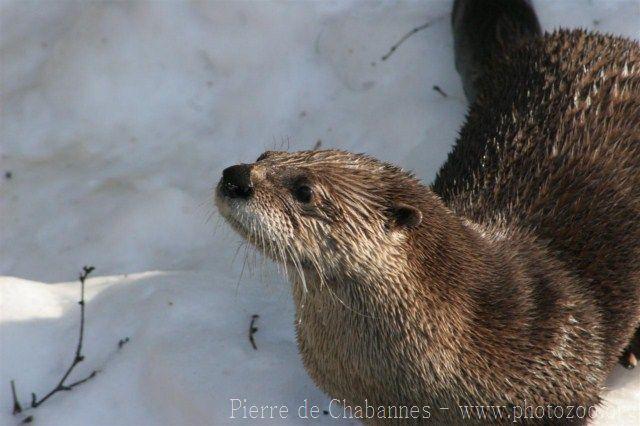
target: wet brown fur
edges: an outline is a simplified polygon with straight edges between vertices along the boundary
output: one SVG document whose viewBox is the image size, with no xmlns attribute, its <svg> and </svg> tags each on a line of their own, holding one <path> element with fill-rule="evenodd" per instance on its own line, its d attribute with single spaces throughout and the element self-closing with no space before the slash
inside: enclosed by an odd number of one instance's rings
<svg viewBox="0 0 640 426">
<path fill-rule="evenodd" d="M 246 202 L 218 197 L 219 208 L 230 223 L 253 244 L 286 266 L 293 283 L 298 346 L 306 369 L 317 384 L 328 394 L 351 405 L 431 406 L 432 422 L 460 423 L 459 404 L 481 405 L 590 406 L 598 403 L 603 382 L 640 324 L 640 50 L 637 43 L 620 38 L 577 31 L 561 31 L 525 42 L 492 66 L 490 75 L 478 81 L 478 93 L 458 142 L 430 188 L 404 171 L 366 156 L 330 150 L 293 153 L 270 152 L 250 167 L 254 195 Z M 313 201 L 300 204 L 291 195 L 301 182 L 313 188 Z M 417 225 L 399 220 L 398 211 L 408 205 L 422 213 Z"/>
</svg>

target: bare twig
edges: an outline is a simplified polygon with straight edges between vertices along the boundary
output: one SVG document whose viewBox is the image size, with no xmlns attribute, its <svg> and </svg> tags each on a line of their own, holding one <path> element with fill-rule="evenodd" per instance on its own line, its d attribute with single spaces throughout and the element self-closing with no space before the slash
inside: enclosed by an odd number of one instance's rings
<svg viewBox="0 0 640 426">
<path fill-rule="evenodd" d="M 118 349 L 120 349 L 126 344 L 130 341 L 130 339 L 129 337 L 125 337 L 125 338 L 119 340 L 118 345 Z"/>
<path fill-rule="evenodd" d="M 14 380 L 11 380 L 11 386 L 13 401 L 13 415 L 15 415 L 22 412 L 22 408 L 17 398 L 15 387 L 15 383 Z"/>
<path fill-rule="evenodd" d="M 42 398 L 39 401 L 35 393 L 31 393 L 31 406 L 26 408 L 24 411 L 37 408 L 53 395 L 60 391 L 70 391 L 75 387 L 95 377 L 99 370 L 92 371 L 89 375 L 84 378 L 68 384 L 64 383 L 77 364 L 83 361 L 82 348 L 84 337 L 85 309 L 85 282 L 89 274 L 96 268 L 85 266 L 79 276 L 81 286 L 80 299 L 79 303 L 81 310 L 79 336 L 74 358 L 72 363 L 53 390 L 48 393 Z M 13 398 L 13 414 L 15 415 L 23 411 L 17 397 L 14 380 L 11 380 L 11 387 Z M 129 342 L 129 336 L 117 342 L 119 350 L 125 344 Z M 31 423 L 34 419 L 31 414 L 22 420 L 21 424 Z"/>
<path fill-rule="evenodd" d="M 53 389 L 41 399 L 38 399 L 35 393 L 31 394 L 32 398 L 31 405 L 32 408 L 36 408 L 46 401 L 46 400 L 59 391 L 69 391 L 74 387 L 81 384 L 94 377 L 98 373 L 95 370 L 83 379 L 77 381 L 67 385 L 65 381 L 77 364 L 83 361 L 82 348 L 84 334 L 85 312 L 85 302 L 84 298 L 85 288 L 85 281 L 88 276 L 95 268 L 91 266 L 85 266 L 79 277 L 81 285 L 81 295 L 79 303 L 81 310 L 79 337 L 74 358 L 72 363 L 54 389 Z"/>
<path fill-rule="evenodd" d="M 79 380 L 68 385 L 67 385 L 65 390 L 72 390 L 70 389 L 85 382 L 94 377 L 98 372 L 98 370 L 93 370 L 88 376 L 83 379 Z"/>
<path fill-rule="evenodd" d="M 432 21 L 429 21 L 419 26 L 414 28 L 403 36 L 401 37 L 399 41 L 392 45 L 389 51 L 384 55 L 381 58 L 382 61 L 386 61 L 400 46 L 403 43 L 409 38 L 414 35 L 420 31 L 425 29 L 429 27 L 432 23 Z"/>
<path fill-rule="evenodd" d="M 439 94 L 445 98 L 449 97 L 448 96 L 447 93 L 442 90 L 438 85 L 435 85 L 432 87 L 434 91 L 438 92 Z"/>
<path fill-rule="evenodd" d="M 258 328 L 254 326 L 256 321 L 259 317 L 259 315 L 255 314 L 252 317 L 250 324 L 249 331 L 249 339 L 251 344 L 255 351 L 257 348 L 254 338 L 254 334 L 258 331 Z"/>
</svg>

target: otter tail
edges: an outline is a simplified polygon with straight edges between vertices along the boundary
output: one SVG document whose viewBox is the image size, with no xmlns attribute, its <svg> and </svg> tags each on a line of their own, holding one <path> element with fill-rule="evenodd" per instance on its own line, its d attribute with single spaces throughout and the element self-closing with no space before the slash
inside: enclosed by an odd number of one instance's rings
<svg viewBox="0 0 640 426">
<path fill-rule="evenodd" d="M 455 0 L 452 13 L 452 24 L 453 28 L 456 69 L 461 76 L 466 96 L 471 103 L 475 100 L 477 93 L 476 82 L 482 75 L 487 64 L 503 55 L 506 50 L 515 43 L 527 38 L 539 36 L 541 32 L 538 20 L 530 0 Z"/>
</svg>

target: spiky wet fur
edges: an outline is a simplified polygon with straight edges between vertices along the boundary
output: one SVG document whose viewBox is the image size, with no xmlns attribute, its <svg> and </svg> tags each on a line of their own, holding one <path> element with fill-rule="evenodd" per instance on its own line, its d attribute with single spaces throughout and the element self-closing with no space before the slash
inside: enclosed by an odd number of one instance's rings
<svg viewBox="0 0 640 426">
<path fill-rule="evenodd" d="M 244 237 L 289 269 L 296 306 L 296 329 L 300 354 L 311 377 L 329 395 L 353 405 L 430 405 L 433 422 L 460 423 L 458 404 L 482 405 L 591 406 L 598 403 L 603 382 L 640 324 L 640 52 L 637 42 L 579 31 L 560 31 L 518 46 L 479 83 L 478 99 L 471 109 L 458 142 L 431 188 L 401 170 L 367 156 L 336 151 L 271 152 L 252 166 L 251 179 L 256 193 L 248 200 L 217 199 L 221 212 Z M 423 219 L 415 229 L 396 226 L 392 214 L 394 206 L 407 204 L 420 210 Z M 314 199 L 308 206 L 292 198 L 292 182 L 304 178 L 314 189 Z"/>
</svg>

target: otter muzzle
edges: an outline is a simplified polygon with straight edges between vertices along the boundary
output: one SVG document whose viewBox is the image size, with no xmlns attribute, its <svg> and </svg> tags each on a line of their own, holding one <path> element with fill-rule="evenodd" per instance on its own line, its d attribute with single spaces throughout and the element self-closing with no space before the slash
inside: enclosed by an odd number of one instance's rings
<svg viewBox="0 0 640 426">
<path fill-rule="evenodd" d="M 223 175 L 219 185 L 221 194 L 229 198 L 235 198 L 248 199 L 253 193 L 253 186 L 250 179 L 251 165 L 243 164 L 227 167 L 223 172 Z"/>
</svg>

